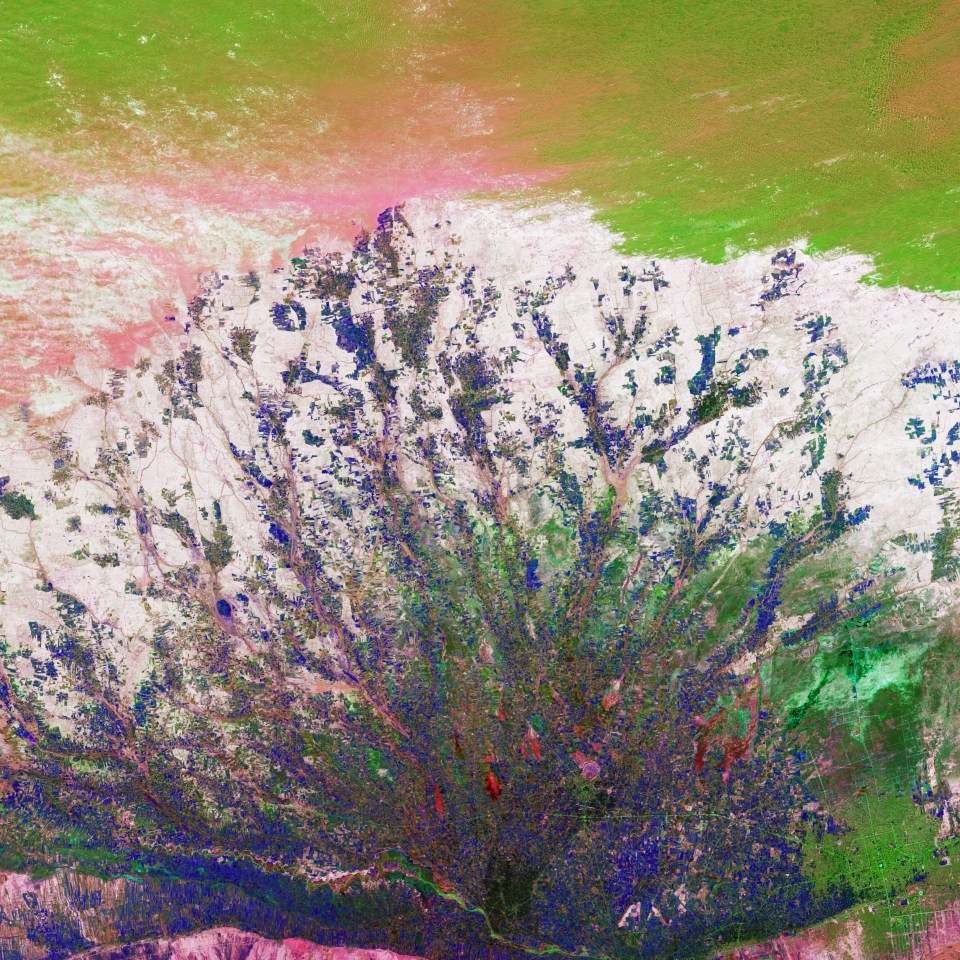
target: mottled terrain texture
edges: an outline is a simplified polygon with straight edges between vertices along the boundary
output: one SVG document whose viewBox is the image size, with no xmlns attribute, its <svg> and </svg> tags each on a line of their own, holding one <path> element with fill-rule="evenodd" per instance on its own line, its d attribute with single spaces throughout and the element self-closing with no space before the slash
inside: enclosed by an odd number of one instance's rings
<svg viewBox="0 0 960 960">
<path fill-rule="evenodd" d="M 200 934 L 171 940 L 140 941 L 126 944 L 92 949 L 81 954 L 87 960 L 418 960 L 415 958 L 402 956 L 390 951 L 318 946 L 307 941 L 294 939 L 278 942 L 230 928 L 216 928 Z"/>
<path fill-rule="evenodd" d="M 312 957 L 352 957 L 291 940 L 447 958 L 547 954 L 642 958 L 774 955 L 768 939 L 810 928 L 805 941 L 838 957 L 908 956 L 948 947 L 955 933 L 957 741 L 955 584 L 959 563 L 960 353 L 950 339 L 960 306 L 930 296 L 857 284 L 870 265 L 854 257 L 816 258 L 790 247 L 723 264 L 624 258 L 583 214 L 456 205 L 389 209 L 350 249 L 309 251 L 270 274 L 206 275 L 201 294 L 166 319 L 167 339 L 89 386 L 87 402 L 55 423 L 23 415 L 3 428 L 0 491 L 0 937 L 4 957 Z"/>
</svg>

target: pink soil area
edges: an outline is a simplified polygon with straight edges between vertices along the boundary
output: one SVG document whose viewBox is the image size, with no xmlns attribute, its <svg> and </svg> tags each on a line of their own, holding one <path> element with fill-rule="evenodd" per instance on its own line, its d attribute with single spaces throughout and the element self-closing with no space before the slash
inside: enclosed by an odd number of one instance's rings
<svg viewBox="0 0 960 960">
<path fill-rule="evenodd" d="M 53 378 L 72 377 L 78 357 L 85 356 L 94 359 L 96 364 L 105 368 L 123 368 L 133 363 L 139 350 L 147 346 L 158 331 L 156 306 L 145 302 L 142 314 L 90 331 L 76 329 L 70 313 L 71 301 L 69 277 L 57 276 L 60 283 L 53 291 L 43 290 L 43 282 L 49 278 L 49 271 L 40 269 L 30 274 L 27 296 L 0 294 L 0 407 L 28 403 L 33 395 Z M 85 281 L 98 289 L 111 282 L 109 277 L 87 276 Z"/>
<path fill-rule="evenodd" d="M 33 221 L 7 232 L 4 268 L 16 291 L 0 293 L 0 407 L 22 405 L 59 378 L 75 379 L 76 361 L 82 356 L 89 386 L 91 368 L 123 368 L 131 365 L 153 337 L 174 332 L 166 317 L 182 317 L 187 302 L 197 291 L 197 275 L 213 268 L 223 273 L 276 269 L 308 246 L 340 247 L 352 241 L 361 228 L 371 228 L 381 210 L 411 198 L 451 198 L 474 192 L 519 192 L 550 175 L 511 177 L 496 173 L 495 165 L 477 155 L 431 156 L 420 150 L 400 164 L 384 152 L 368 148 L 361 159 L 331 175 L 319 175 L 325 161 L 308 177 L 301 157 L 285 171 L 217 172 L 199 167 L 168 174 L 137 176 L 131 171 L 113 180 L 63 168 L 85 206 L 103 203 L 105 212 L 88 222 L 58 222 L 56 208 L 39 226 Z"/>
<path fill-rule="evenodd" d="M 108 947 L 98 947 L 78 955 L 86 960 L 420 960 L 415 957 L 395 953 L 389 950 L 360 948 L 322 946 L 303 939 L 270 940 L 232 928 L 212 929 L 178 939 L 145 941 Z"/>
</svg>

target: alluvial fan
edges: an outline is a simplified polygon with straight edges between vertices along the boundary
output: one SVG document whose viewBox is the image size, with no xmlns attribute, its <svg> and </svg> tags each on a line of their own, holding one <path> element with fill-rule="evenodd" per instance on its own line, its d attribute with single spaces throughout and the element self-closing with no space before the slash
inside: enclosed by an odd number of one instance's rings
<svg viewBox="0 0 960 960">
<path fill-rule="evenodd" d="M 706 956 L 847 912 L 866 950 L 888 949 L 891 914 L 906 915 L 916 877 L 930 873 L 928 908 L 944 909 L 953 872 L 956 717 L 948 690 L 960 516 L 953 492 L 960 368 L 945 331 L 960 318 L 958 304 L 856 283 L 869 266 L 857 257 L 816 258 L 790 247 L 717 265 L 623 257 L 581 211 L 463 203 L 389 208 L 351 249 L 310 251 L 270 274 L 206 275 L 202 293 L 167 321 L 170 336 L 128 370 L 109 371 L 65 422 L 20 423 L 8 437 L 3 480 L 0 847 L 9 876 L 0 889 L 0 944 L 24 957 L 65 956 L 106 943 L 154 941 L 92 956 L 188 956 L 178 936 L 223 924 L 264 935 L 447 957 L 555 952 L 604 957 Z M 237 933 L 252 958 L 301 951 Z M 910 310 L 914 337 L 905 345 L 888 319 Z M 886 903 L 882 926 L 860 904 Z"/>
</svg>

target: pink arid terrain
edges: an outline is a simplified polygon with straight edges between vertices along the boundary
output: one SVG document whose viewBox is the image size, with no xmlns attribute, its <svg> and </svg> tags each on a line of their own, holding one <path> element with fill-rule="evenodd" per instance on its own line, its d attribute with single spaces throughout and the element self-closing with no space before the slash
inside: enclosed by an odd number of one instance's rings
<svg viewBox="0 0 960 960">
<path fill-rule="evenodd" d="M 148 940 L 110 947 L 101 947 L 76 955 L 87 960 L 419 960 L 419 958 L 398 954 L 388 950 L 321 946 L 302 939 L 271 940 L 232 928 L 227 927 L 213 929 L 181 938 L 169 940 Z"/>
<path fill-rule="evenodd" d="M 0 212 L 0 238 L 6 251 L 0 269 L 0 409 L 29 404 L 40 415 L 55 413 L 85 395 L 84 384 L 76 382 L 78 358 L 87 384 L 91 369 L 127 368 L 155 335 L 169 332 L 165 317 L 182 313 L 197 290 L 197 275 L 214 269 L 223 274 L 274 270 L 318 241 L 326 248 L 350 244 L 361 229 L 375 226 L 377 215 L 388 206 L 414 198 L 455 198 L 474 192 L 514 192 L 551 176 L 548 170 L 534 176 L 502 175 L 490 149 L 451 153 L 432 141 L 407 144 L 399 160 L 390 148 L 356 145 L 335 164 L 301 156 L 281 171 L 254 164 L 235 171 L 216 169 L 188 160 L 173 168 L 147 169 L 129 162 L 120 169 L 91 171 L 77 167 L 71 160 L 21 143 L 16 150 L 28 178 L 38 184 L 33 194 L 7 197 Z"/>
</svg>

